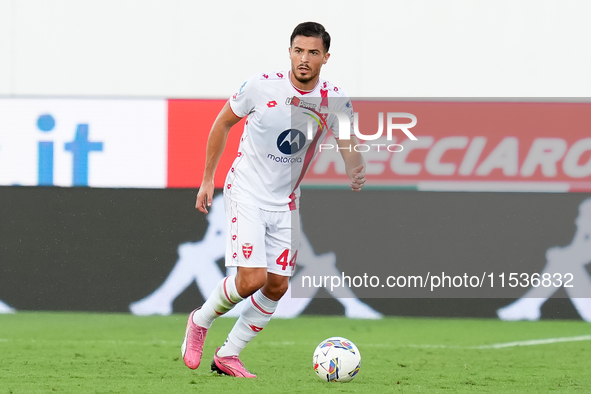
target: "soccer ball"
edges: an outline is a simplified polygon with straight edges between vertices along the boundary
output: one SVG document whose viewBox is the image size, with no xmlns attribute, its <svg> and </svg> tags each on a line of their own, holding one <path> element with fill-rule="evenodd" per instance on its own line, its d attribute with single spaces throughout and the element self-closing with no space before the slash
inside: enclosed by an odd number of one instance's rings
<svg viewBox="0 0 591 394">
<path fill-rule="evenodd" d="M 315 372 L 321 380 L 329 382 L 349 382 L 359 373 L 361 359 L 359 351 L 354 343 L 345 338 L 339 337 L 331 337 L 321 342 L 314 351 L 313 358 L 313 366 Z"/>
</svg>

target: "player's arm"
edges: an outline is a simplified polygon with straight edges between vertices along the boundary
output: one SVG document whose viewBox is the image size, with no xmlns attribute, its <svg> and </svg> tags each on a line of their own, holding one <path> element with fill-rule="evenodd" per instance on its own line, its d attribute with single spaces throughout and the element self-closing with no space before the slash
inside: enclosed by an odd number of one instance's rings
<svg viewBox="0 0 591 394">
<path fill-rule="evenodd" d="M 224 149 L 226 145 L 227 137 L 232 127 L 242 119 L 238 117 L 231 110 L 229 102 L 227 102 L 222 109 L 215 120 L 209 135 L 207 144 L 205 169 L 201 186 L 197 195 L 196 208 L 203 213 L 208 213 L 207 208 L 211 206 L 214 190 L 214 177 L 216 169 Z"/>
<path fill-rule="evenodd" d="M 343 139 L 337 139 L 337 143 L 341 154 L 345 163 L 346 174 L 348 175 L 351 180 L 350 188 L 354 191 L 361 191 L 362 188 L 365 182 L 365 162 L 361 153 L 354 150 L 354 146 L 358 143 L 357 138 L 353 135 L 351 135 L 349 140 Z"/>
</svg>

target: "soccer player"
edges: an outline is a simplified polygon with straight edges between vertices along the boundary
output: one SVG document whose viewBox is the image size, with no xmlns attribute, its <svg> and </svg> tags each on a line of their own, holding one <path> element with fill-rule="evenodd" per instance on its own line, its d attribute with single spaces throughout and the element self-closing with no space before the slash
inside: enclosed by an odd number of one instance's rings
<svg viewBox="0 0 591 394">
<path fill-rule="evenodd" d="M 239 359 L 240 352 L 268 323 L 287 288 L 296 263 L 300 235 L 299 212 L 300 183 L 329 128 L 337 139 L 337 144 L 344 160 L 347 174 L 351 180 L 350 187 L 353 191 L 361 191 L 365 182 L 365 164 L 363 158 L 353 147 L 357 141 L 352 131 L 353 109 L 343 90 L 319 78 L 321 68 L 329 59 L 330 37 L 322 25 L 310 21 L 297 25 L 290 38 L 289 56 L 291 61 L 291 71 L 259 73 L 248 79 L 224 106 L 214 122 L 208 139 L 203 180 L 197 196 L 196 208 L 207 214 L 214 194 L 214 174 L 231 128 L 242 118 L 247 117 L 236 158 L 225 180 L 224 199 L 228 228 L 225 262 L 227 267 L 237 267 L 237 274 L 223 279 L 203 305 L 189 315 L 185 336 L 181 349 L 185 365 L 194 370 L 200 365 L 205 337 L 214 319 L 226 313 L 243 300 L 247 303 L 224 344 L 216 350 L 211 366 L 213 371 L 230 376 L 252 378 L 257 376 L 248 371 Z M 347 130 L 341 130 L 338 116 L 335 112 L 347 115 Z"/>
</svg>

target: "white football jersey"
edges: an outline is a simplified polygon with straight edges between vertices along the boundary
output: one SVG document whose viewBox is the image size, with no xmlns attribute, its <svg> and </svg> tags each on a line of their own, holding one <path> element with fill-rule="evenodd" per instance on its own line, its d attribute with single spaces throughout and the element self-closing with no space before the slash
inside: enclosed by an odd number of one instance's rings
<svg viewBox="0 0 591 394">
<path fill-rule="evenodd" d="M 248 79 L 230 99 L 230 106 L 235 115 L 241 118 L 246 116 L 246 121 L 236 158 L 226 178 L 224 193 L 232 200 L 257 206 L 262 209 L 276 211 L 297 209 L 300 192 L 300 184 L 328 130 L 332 130 L 335 138 L 339 138 L 339 121 L 336 114 L 323 112 L 329 110 L 337 111 L 347 116 L 340 116 L 348 121 L 347 137 L 353 134 L 353 109 L 350 100 L 341 89 L 321 79 L 312 91 L 304 92 L 294 87 L 291 81 L 289 72 L 271 72 L 257 74 Z"/>
</svg>

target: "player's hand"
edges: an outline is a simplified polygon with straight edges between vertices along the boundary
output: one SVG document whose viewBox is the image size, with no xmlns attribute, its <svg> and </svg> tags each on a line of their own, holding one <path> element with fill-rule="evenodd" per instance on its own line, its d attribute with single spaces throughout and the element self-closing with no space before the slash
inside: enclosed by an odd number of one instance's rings
<svg viewBox="0 0 591 394">
<path fill-rule="evenodd" d="M 353 169 L 351 177 L 352 181 L 350 185 L 351 190 L 356 191 L 356 192 L 361 191 L 366 181 L 365 174 L 365 170 L 364 165 L 359 165 L 359 166 Z"/>
<path fill-rule="evenodd" d="M 214 182 L 212 181 L 210 182 L 203 182 L 201 186 L 197 195 L 196 207 L 199 211 L 207 214 L 208 212 L 207 207 L 211 207 L 212 203 L 214 188 Z"/>
</svg>

